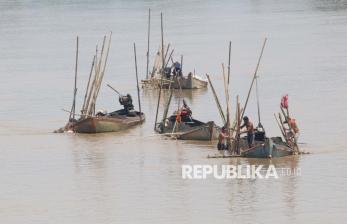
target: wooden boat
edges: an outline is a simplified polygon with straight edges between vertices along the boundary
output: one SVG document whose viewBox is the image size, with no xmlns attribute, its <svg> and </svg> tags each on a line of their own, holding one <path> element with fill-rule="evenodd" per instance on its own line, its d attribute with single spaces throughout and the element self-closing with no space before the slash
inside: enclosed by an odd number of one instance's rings
<svg viewBox="0 0 347 224">
<path fill-rule="evenodd" d="M 265 133 L 263 132 L 257 132 L 256 131 L 255 136 L 254 146 L 250 148 L 248 146 L 246 137 L 242 138 L 240 142 L 241 155 L 242 157 L 259 158 L 269 158 L 282 157 L 291 155 L 295 155 L 299 152 L 285 142 L 283 141 L 281 137 L 270 137 L 272 138 L 265 137 Z"/>
<path fill-rule="evenodd" d="M 162 63 L 161 48 L 159 48 L 155 59 L 153 68 L 148 79 L 142 80 L 142 86 L 146 88 L 150 87 L 151 88 L 160 88 L 161 82 L 163 81 L 162 89 L 166 89 L 170 88 L 177 89 L 198 89 L 207 88 L 208 81 L 196 75 L 190 72 L 185 77 L 182 73 L 180 76 L 174 76 L 171 72 L 170 67 L 166 67 L 163 72 L 162 69 Z M 165 45 L 165 51 L 169 50 Z M 165 72 L 163 79 L 162 78 L 163 73 Z"/>
<path fill-rule="evenodd" d="M 163 78 L 163 84 L 161 88 L 166 89 L 170 88 L 170 82 L 172 82 L 171 84 L 171 88 L 176 89 L 200 89 L 207 88 L 208 82 L 200 77 L 196 76 L 191 73 L 189 73 L 187 77 L 173 77 L 172 81 L 169 79 Z M 142 83 L 144 87 L 148 87 L 149 86 L 153 88 L 159 88 L 161 83 L 161 78 L 157 77 L 151 77 L 150 79 L 146 80 L 142 80 Z"/>
<path fill-rule="evenodd" d="M 165 122 L 158 123 L 156 126 L 156 131 L 161 134 L 168 136 L 172 136 L 178 139 L 183 140 L 198 140 L 207 141 L 214 140 L 218 138 L 220 128 L 212 121 L 206 123 L 193 119 L 186 121 L 176 122 L 176 115 L 172 115 L 172 116 L 168 118 Z"/>
<path fill-rule="evenodd" d="M 126 114 L 123 109 L 121 110 L 115 111 L 104 116 L 92 116 L 81 119 L 77 121 L 70 126 L 73 132 L 80 133 L 95 133 L 112 132 L 116 132 L 124 130 L 141 123 L 146 119 L 144 113 L 136 112 L 132 115 Z"/>
<path fill-rule="evenodd" d="M 109 39 L 107 49 L 105 54 L 103 54 L 106 39 L 106 35 L 104 38 L 102 48 L 100 55 L 94 55 L 83 103 L 81 110 L 81 114 L 75 114 L 76 107 L 77 79 L 78 43 L 78 37 L 77 40 L 76 63 L 75 72 L 74 95 L 72 107 L 70 111 L 64 110 L 70 114 L 68 122 L 64 127 L 53 132 L 58 133 L 66 132 L 87 133 L 92 133 L 115 132 L 125 130 L 141 123 L 145 120 L 145 115 L 141 111 L 140 93 L 139 86 L 137 68 L 136 49 L 135 42 L 134 45 L 135 67 L 136 75 L 137 93 L 139 108 L 139 112 L 134 110 L 134 106 L 132 102 L 132 98 L 130 94 L 122 94 L 118 91 L 108 84 L 107 86 L 111 88 L 119 97 L 119 103 L 125 108 L 109 113 L 102 111 L 95 112 L 95 107 L 98 95 L 99 94 L 105 72 L 111 40 L 111 32 Z M 95 69 L 93 67 L 102 65 L 103 61 L 103 67 L 99 69 Z M 75 117 L 79 115 L 79 119 Z"/>
</svg>

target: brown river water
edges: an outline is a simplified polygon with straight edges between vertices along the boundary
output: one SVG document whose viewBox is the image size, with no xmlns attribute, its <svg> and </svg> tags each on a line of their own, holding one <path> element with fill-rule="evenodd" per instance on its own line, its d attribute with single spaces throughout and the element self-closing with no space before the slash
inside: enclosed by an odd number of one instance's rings
<svg viewBox="0 0 347 224">
<path fill-rule="evenodd" d="M 343 133 L 347 123 L 346 103 L 347 83 L 347 1 L 322 0 L 265 1 L 261 0 L 181 1 L 138 0 L 132 1 L 83 1 L 1 0 L 0 5 L 0 181 L 0 223 L 214 223 L 345 223 L 347 216 L 347 141 Z M 107 69 L 97 106 L 111 111 L 119 108 L 117 96 L 105 85 L 109 83 L 122 92 L 130 92 L 137 101 L 132 43 L 137 42 L 140 77 L 145 77 L 147 13 L 148 8 L 152 8 L 152 20 L 150 62 L 152 67 L 154 55 L 160 44 L 160 11 L 164 13 L 165 43 L 170 42 L 175 48 L 174 59 L 184 55 L 183 71 L 195 71 L 199 76 L 209 73 L 223 102 L 223 83 L 221 73 L 221 62 L 227 63 L 228 40 L 232 40 L 231 59 L 231 83 L 232 105 L 235 105 L 236 94 L 244 103 L 263 40 L 267 36 L 268 41 L 259 70 L 259 90 L 262 122 L 270 136 L 279 136 L 280 132 L 272 114 L 279 111 L 279 102 L 282 95 L 288 93 L 291 112 L 297 120 L 301 131 L 301 148 L 312 154 L 271 160 L 234 158 L 222 159 L 208 159 L 207 155 L 217 153 L 214 142 L 196 142 L 169 140 L 154 134 L 153 129 L 158 91 L 141 90 L 142 106 L 147 118 L 144 124 L 124 132 L 94 135 L 70 134 L 55 134 L 51 132 L 66 123 L 68 116 L 61 108 L 70 109 L 72 100 L 76 35 L 80 36 L 80 51 L 77 104 L 80 108 L 95 46 L 101 43 L 104 34 L 113 31 L 113 37 Z M 281 168 L 301 168 L 302 176 L 289 176 L 276 179 L 224 179 L 189 180 L 181 178 L 181 167 L 185 165 L 203 164 L 222 165 L 233 164 L 274 165 Z M 210 89 L 189 91 L 183 93 L 192 109 L 194 118 L 204 121 L 212 120 L 222 124 Z M 252 94 L 246 114 L 257 124 L 256 96 Z"/>
</svg>

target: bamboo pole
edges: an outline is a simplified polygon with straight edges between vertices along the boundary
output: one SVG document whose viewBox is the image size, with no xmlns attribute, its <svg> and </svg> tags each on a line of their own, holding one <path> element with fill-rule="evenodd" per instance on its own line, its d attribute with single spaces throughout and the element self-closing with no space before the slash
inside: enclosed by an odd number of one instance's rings
<svg viewBox="0 0 347 224">
<path fill-rule="evenodd" d="M 276 116 L 276 114 L 274 114 L 274 116 L 278 125 L 279 128 L 285 141 L 288 142 L 287 139 L 287 138 L 283 129 L 283 128 L 280 123 Z"/>
<path fill-rule="evenodd" d="M 104 75 L 106 66 L 108 59 L 109 51 L 111 43 L 112 33 L 111 31 L 110 35 L 107 49 L 106 54 L 104 61 L 104 63 L 102 67 L 102 71 L 101 69 L 100 71 L 101 67 L 102 58 L 100 58 L 99 76 L 99 79 L 97 85 L 97 89 L 95 98 L 94 103 L 94 107 L 95 105 L 97 96 L 98 96 L 100 89 L 101 85 Z M 102 48 L 102 52 L 103 54 L 103 50 Z"/>
<path fill-rule="evenodd" d="M 95 87 L 96 79 L 96 70 L 98 58 L 98 47 L 96 44 L 95 56 L 94 71 L 94 75 L 92 83 L 89 90 L 87 100 L 86 102 L 84 114 L 89 115 L 90 115 L 89 113 L 89 109 L 92 95 Z"/>
<path fill-rule="evenodd" d="M 104 52 L 104 50 L 106 39 L 106 34 L 103 39 L 103 44 L 102 45 L 100 57 L 99 62 L 97 68 L 97 72 L 99 75 L 102 60 Z"/>
<path fill-rule="evenodd" d="M 162 122 L 164 125 L 165 120 L 166 120 L 170 104 L 171 104 L 172 97 L 173 93 L 173 89 L 171 88 L 172 86 L 173 80 L 173 76 L 171 76 L 169 82 L 170 80 L 169 86 L 169 90 L 170 92 L 169 97 L 167 101 L 167 103 L 164 110 Z M 171 58 L 171 55 L 170 56 Z"/>
<path fill-rule="evenodd" d="M 165 110 L 164 110 L 162 122 L 164 123 L 167 117 L 168 112 L 170 104 L 171 104 L 172 97 L 173 93 L 172 88 L 170 88 L 170 94 L 168 99 L 167 102 L 166 107 L 165 105 Z"/>
<path fill-rule="evenodd" d="M 286 128 L 284 127 L 284 123 L 282 117 L 280 113 L 278 113 L 278 118 L 279 116 L 280 123 L 282 127 L 282 131 L 283 129 L 285 136 L 284 134 L 286 142 L 290 141 L 289 140 L 286 134 Z M 290 127 L 289 128 L 290 130 Z"/>
<path fill-rule="evenodd" d="M 251 91 L 253 87 L 254 82 L 257 76 L 257 73 L 260 63 L 263 53 L 264 49 L 266 44 L 267 38 L 265 38 L 261 51 L 257 64 L 254 74 L 249 90 L 247 96 L 244 107 L 243 108 L 242 116 L 240 117 L 243 117 L 246 110 L 247 106 Z"/>
<path fill-rule="evenodd" d="M 103 66 L 101 71 L 101 64 L 103 57 L 102 57 L 103 55 L 104 45 L 102 49 L 102 54 L 100 58 L 99 64 L 98 75 L 98 81 L 96 86 L 96 90 L 93 99 L 93 115 L 95 112 L 96 101 L 100 90 L 101 85 L 105 72 L 106 65 L 108 60 L 109 51 L 111 43 L 112 33 L 111 31 L 110 35 L 107 49 L 106 54 Z M 105 39 L 104 40 L 105 42 Z"/>
<path fill-rule="evenodd" d="M 225 91 L 226 105 L 227 109 L 226 113 L 227 119 L 226 125 L 225 123 L 227 130 L 227 149 L 230 150 L 231 150 L 231 146 L 230 125 L 230 114 L 229 101 L 230 103 L 229 94 L 229 88 L 228 90 L 229 82 L 229 77 L 230 76 L 226 77 L 224 65 L 222 62 L 222 68 L 223 76 Z"/>
<path fill-rule="evenodd" d="M 226 80 L 227 78 L 225 74 L 225 68 L 224 63 L 221 64 L 222 70 L 222 75 L 223 79 L 224 91 L 225 97 L 227 108 L 228 111 L 228 97 L 227 84 L 227 80 Z"/>
<path fill-rule="evenodd" d="M 88 81 L 86 90 L 84 98 L 83 106 L 82 107 L 81 114 L 84 114 L 85 113 L 85 109 L 87 97 L 89 89 L 91 77 L 92 75 L 95 62 L 95 58 L 96 56 L 94 55 L 91 68 Z"/>
<path fill-rule="evenodd" d="M 170 43 L 169 43 L 166 49 L 164 57 L 164 60 L 165 62 L 169 51 L 170 45 Z M 165 47 L 165 46 L 164 45 L 164 47 Z"/>
<path fill-rule="evenodd" d="M 181 71 L 183 75 L 183 55 L 181 55 Z"/>
<path fill-rule="evenodd" d="M 161 36 L 162 52 L 162 70 L 164 69 L 164 65 L 165 61 L 164 56 L 164 36 L 163 31 L 164 33 L 163 28 L 163 15 L 161 12 Z"/>
<path fill-rule="evenodd" d="M 241 118 L 240 114 L 241 116 L 241 111 L 239 99 L 239 95 L 237 95 L 237 151 L 239 155 L 241 152 L 240 147 L 239 149 L 240 141 L 240 136 Z"/>
<path fill-rule="evenodd" d="M 91 97 L 87 108 L 87 114 L 90 115 L 94 114 L 95 110 L 95 103 L 97 91 L 97 87 L 100 79 L 100 71 L 101 63 L 103 56 L 104 47 L 106 39 L 106 36 L 104 36 L 103 41 L 102 47 L 100 55 L 100 58 L 98 59 L 96 55 L 96 58 L 95 73 L 93 83 L 93 87 L 90 92 Z M 96 54 L 97 56 L 98 50 L 98 49 L 96 46 Z"/>
<path fill-rule="evenodd" d="M 121 96 L 123 95 L 109 84 L 106 85 L 120 96 Z"/>
<path fill-rule="evenodd" d="M 147 44 L 147 56 L 146 71 L 146 80 L 148 79 L 149 71 L 149 56 L 150 40 L 150 25 L 151 11 L 149 7 L 148 14 L 148 29 Z"/>
<path fill-rule="evenodd" d="M 228 62 L 228 80 L 227 81 L 229 82 L 227 82 L 229 86 L 230 80 L 230 69 L 231 55 L 231 41 L 229 41 L 229 47 Z"/>
<path fill-rule="evenodd" d="M 257 104 L 258 120 L 258 127 L 264 128 L 263 127 L 261 123 L 260 108 L 259 94 L 258 87 L 258 76 L 255 81 L 256 85 L 256 92 Z"/>
<path fill-rule="evenodd" d="M 163 16 L 161 12 L 161 39 L 162 45 L 161 49 L 162 53 L 162 71 L 160 85 L 158 99 L 156 113 L 155 120 L 154 129 L 156 129 L 157 117 L 158 119 L 159 106 L 161 95 L 163 80 L 163 74 L 164 70 L 163 72 L 164 66 L 164 45 L 163 28 Z"/>
<path fill-rule="evenodd" d="M 75 115 L 79 116 L 83 117 L 81 116 L 86 116 L 90 117 L 91 116 L 87 115 L 75 113 Z M 70 114 L 72 112 L 63 108 L 61 110 L 65 112 Z"/>
<path fill-rule="evenodd" d="M 91 115 L 95 113 L 95 103 L 96 97 L 98 90 L 97 92 L 97 88 L 100 78 L 100 70 L 101 64 L 103 57 L 105 43 L 106 39 L 106 34 L 103 39 L 103 42 L 100 55 L 100 59 L 97 62 L 95 68 L 95 73 L 94 80 L 95 80 L 93 89 L 92 94 L 91 101 L 88 110 L 88 114 Z"/>
<path fill-rule="evenodd" d="M 184 102 L 184 100 L 182 94 L 182 90 L 180 82 L 180 81 L 179 77 L 177 80 L 179 85 L 179 92 L 180 90 L 179 95 L 178 106 L 177 113 L 176 117 L 178 114 L 179 112 L 180 114 L 180 103 L 182 98 Z M 171 135 L 173 135 L 174 131 L 175 132 L 178 121 L 177 123 L 177 118 L 175 121 L 174 127 L 173 127 Z"/>
<path fill-rule="evenodd" d="M 140 92 L 139 86 L 138 77 L 137 62 L 136 51 L 136 45 L 134 42 L 134 49 L 135 65 L 135 70 L 136 76 L 137 88 L 138 102 L 139 106 L 140 118 L 141 121 L 141 112 L 142 114 L 141 107 Z"/>
<path fill-rule="evenodd" d="M 172 55 L 174 51 L 174 48 L 171 52 L 167 61 L 165 64 L 164 69 L 166 68 L 171 58 L 172 61 Z"/>
<path fill-rule="evenodd" d="M 223 111 L 219 100 L 216 92 L 213 85 L 209 75 L 207 73 L 206 76 L 208 80 L 210 86 L 217 105 L 218 110 L 222 119 L 224 125 L 226 123 L 226 119 Z"/>
<path fill-rule="evenodd" d="M 76 42 L 76 55 L 75 68 L 75 72 L 74 87 L 74 91 L 73 102 L 71 111 L 69 119 L 70 121 L 71 117 L 71 115 L 74 120 L 75 118 L 75 114 L 76 102 L 77 86 L 77 78 L 78 64 L 78 60 L 79 44 L 79 38 L 77 35 Z"/>
</svg>

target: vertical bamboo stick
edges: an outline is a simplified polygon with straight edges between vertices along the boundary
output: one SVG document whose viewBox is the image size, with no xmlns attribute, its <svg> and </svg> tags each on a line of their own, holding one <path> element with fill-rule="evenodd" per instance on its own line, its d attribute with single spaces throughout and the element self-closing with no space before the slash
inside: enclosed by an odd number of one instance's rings
<svg viewBox="0 0 347 224">
<path fill-rule="evenodd" d="M 231 138 L 230 133 L 231 135 L 230 128 L 230 120 L 229 101 L 229 96 L 228 83 L 229 77 L 226 77 L 224 65 L 222 62 L 222 68 L 223 76 L 225 91 L 226 105 L 227 109 L 226 114 L 227 118 L 226 125 L 225 123 L 227 130 L 227 146 L 228 150 L 231 150 Z"/>
<path fill-rule="evenodd" d="M 149 56 L 150 40 L 150 25 L 151 11 L 149 7 L 148 14 L 148 30 L 147 45 L 147 57 L 146 72 L 146 80 L 148 79 L 149 71 Z"/>
<path fill-rule="evenodd" d="M 90 82 L 93 71 L 94 66 L 95 62 L 95 58 L 96 56 L 94 55 L 91 68 L 88 81 L 86 90 L 84 98 L 84 100 L 81 112 L 82 116 L 85 112 L 85 109 L 87 97 L 89 90 Z"/>
<path fill-rule="evenodd" d="M 103 46 L 99 62 L 98 75 L 98 79 L 96 84 L 96 88 L 94 93 L 93 102 L 93 114 L 95 114 L 96 101 L 100 90 L 101 85 L 105 72 L 105 70 L 108 58 L 110 46 L 111 44 L 112 33 L 111 31 L 110 35 L 107 48 L 106 54 L 102 68 L 101 70 L 101 65 L 103 57 L 105 41 L 106 41 L 106 35 L 104 38 Z"/>
<path fill-rule="evenodd" d="M 183 75 L 183 55 L 181 55 L 181 71 Z"/>
<path fill-rule="evenodd" d="M 242 119 L 240 115 L 241 115 L 241 111 L 239 99 L 239 95 L 237 95 L 237 139 L 236 137 L 237 141 L 237 153 L 239 154 L 241 153 L 240 146 L 240 135 L 241 119 Z"/>
<path fill-rule="evenodd" d="M 228 62 L 228 80 L 227 81 L 229 82 L 227 82 L 229 86 L 230 80 L 230 69 L 231 55 L 231 41 L 229 41 L 229 47 Z"/>
<path fill-rule="evenodd" d="M 154 129 L 156 129 L 157 117 L 158 119 L 159 106 L 161 95 L 162 86 L 163 82 L 164 65 L 164 45 L 163 28 L 163 16 L 161 12 L 161 39 L 162 45 L 161 49 L 162 55 L 162 70 L 160 85 L 158 99 L 156 113 L 155 120 Z"/>
<path fill-rule="evenodd" d="M 139 87 L 138 76 L 137 64 L 136 49 L 136 45 L 134 42 L 134 49 L 135 65 L 135 71 L 136 75 L 137 89 L 138 101 L 140 116 L 140 121 L 141 119 L 141 112 L 142 114 L 141 107 L 140 91 Z"/>
<path fill-rule="evenodd" d="M 85 107 L 85 115 L 91 115 L 89 111 L 90 106 L 93 93 L 93 92 L 95 88 L 96 79 L 96 75 L 97 69 L 96 69 L 98 61 L 98 46 L 96 45 L 95 55 L 94 72 L 93 80 L 89 90 L 87 99 Z"/>
<path fill-rule="evenodd" d="M 76 44 L 76 54 L 75 69 L 75 73 L 74 86 L 74 90 L 73 103 L 69 119 L 70 121 L 71 117 L 71 115 L 74 120 L 75 118 L 75 114 L 76 102 L 77 86 L 77 78 L 78 64 L 78 60 L 79 44 L 79 38 L 77 35 Z"/>
</svg>

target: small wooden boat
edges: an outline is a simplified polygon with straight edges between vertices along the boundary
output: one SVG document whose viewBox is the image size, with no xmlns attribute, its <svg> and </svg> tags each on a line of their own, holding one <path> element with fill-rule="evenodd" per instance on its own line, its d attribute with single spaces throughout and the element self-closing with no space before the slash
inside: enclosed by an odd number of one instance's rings
<svg viewBox="0 0 347 224">
<path fill-rule="evenodd" d="M 207 88 L 208 82 L 200 77 L 196 76 L 191 73 L 189 73 L 187 77 L 181 76 L 183 77 L 173 77 L 172 81 L 168 79 L 163 78 L 163 83 L 162 88 L 165 89 L 169 89 L 170 87 L 170 82 L 172 82 L 171 84 L 171 88 L 176 89 L 200 89 Z M 144 87 L 148 87 L 149 86 L 153 88 L 159 88 L 161 83 L 161 79 L 158 77 L 151 77 L 150 79 L 146 80 L 142 80 L 142 83 Z"/>
<path fill-rule="evenodd" d="M 104 116 L 92 116 L 80 119 L 72 124 L 70 126 L 73 132 L 80 133 L 95 133 L 112 132 L 116 132 L 124 130 L 141 123 L 146 119 L 144 113 L 136 112 L 132 115 L 126 114 L 123 109 L 121 110 L 115 111 Z"/>
<path fill-rule="evenodd" d="M 167 67 L 168 62 L 165 65 L 164 72 L 163 69 L 162 59 L 161 52 L 161 48 L 159 48 L 155 59 L 153 68 L 149 75 L 151 76 L 146 79 L 141 81 L 143 87 L 148 88 L 160 88 L 161 84 L 163 89 L 170 89 L 168 88 L 177 89 L 200 89 L 207 88 L 208 81 L 196 75 L 191 72 L 189 72 L 187 76 L 184 76 L 182 72 L 180 75 L 173 75 L 171 71 L 171 67 Z M 169 49 L 165 46 L 166 51 Z M 171 56 L 170 58 L 167 60 L 170 60 Z M 163 80 L 162 78 L 163 75 Z"/>
<path fill-rule="evenodd" d="M 176 122 L 176 115 L 172 115 L 172 116 L 168 118 L 165 122 L 158 123 L 156 126 L 156 131 L 161 134 L 168 136 L 172 136 L 178 139 L 183 140 L 198 140 L 207 141 L 214 140 L 218 138 L 220 128 L 212 121 L 206 123 L 193 119 L 186 121 Z"/>
<path fill-rule="evenodd" d="M 264 132 L 257 132 L 256 131 L 255 136 L 254 146 L 250 148 L 248 146 L 246 137 L 242 138 L 241 139 L 240 143 L 241 155 L 242 157 L 259 158 L 269 158 L 282 157 L 291 155 L 295 155 L 299 152 L 285 142 L 283 141 L 281 137 L 273 137 L 269 138 L 265 136 Z"/>
<path fill-rule="evenodd" d="M 130 94 L 122 94 L 110 85 L 106 85 L 119 95 L 119 103 L 125 108 L 109 113 L 101 110 L 95 113 L 95 107 L 97 99 L 102 83 L 105 72 L 106 64 L 110 47 L 111 35 L 110 35 L 108 44 L 106 54 L 103 54 L 106 39 L 105 35 L 100 56 L 94 55 L 83 103 L 81 110 L 81 114 L 75 114 L 76 107 L 77 79 L 77 73 L 78 47 L 76 54 L 75 81 L 74 95 L 72 107 L 70 111 L 64 110 L 70 114 L 68 122 L 64 127 L 54 131 L 56 133 L 70 132 L 83 133 L 92 133 L 115 132 L 121 131 L 142 123 L 145 119 L 145 115 L 141 111 L 140 93 L 139 86 L 137 68 L 136 49 L 135 42 L 134 45 L 135 67 L 136 75 L 137 93 L 139 108 L 139 112 L 134 110 L 134 106 L 132 102 L 132 98 Z M 99 66 L 103 63 L 102 69 L 94 69 L 95 66 Z M 77 48 L 78 46 L 78 37 L 77 39 Z M 79 115 L 79 119 L 75 117 Z"/>
</svg>

